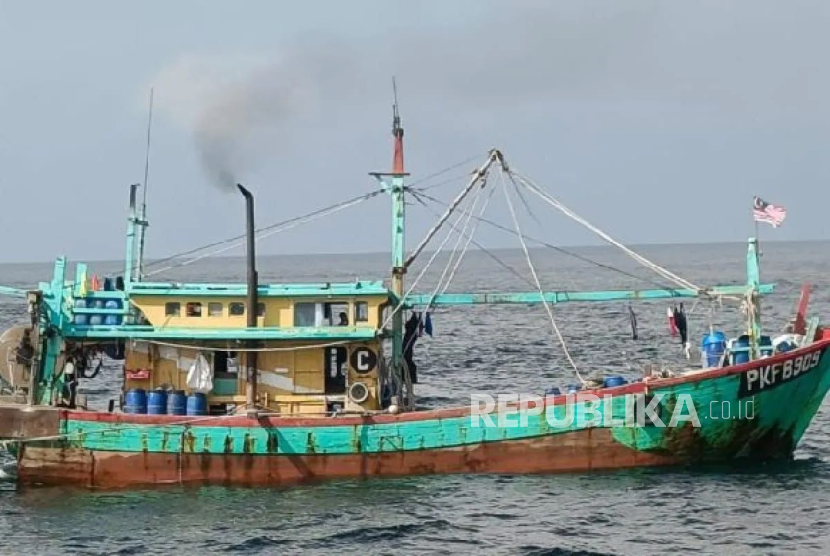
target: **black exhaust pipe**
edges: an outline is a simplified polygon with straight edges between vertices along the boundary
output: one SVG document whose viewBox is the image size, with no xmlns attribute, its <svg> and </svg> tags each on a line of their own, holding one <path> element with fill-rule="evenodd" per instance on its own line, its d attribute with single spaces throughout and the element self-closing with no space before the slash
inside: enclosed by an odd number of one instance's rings
<svg viewBox="0 0 830 556">
<path fill-rule="evenodd" d="M 236 185 L 245 198 L 246 202 L 247 263 L 247 328 L 256 328 L 258 324 L 258 277 L 256 267 L 255 241 L 254 201 L 252 193 L 240 184 Z M 247 351 L 246 356 L 247 375 L 246 396 L 247 413 L 251 414 L 257 411 L 256 403 L 257 399 L 257 351 Z M 251 340 L 247 343 L 249 348 L 256 348 L 257 344 L 256 340 Z"/>
</svg>

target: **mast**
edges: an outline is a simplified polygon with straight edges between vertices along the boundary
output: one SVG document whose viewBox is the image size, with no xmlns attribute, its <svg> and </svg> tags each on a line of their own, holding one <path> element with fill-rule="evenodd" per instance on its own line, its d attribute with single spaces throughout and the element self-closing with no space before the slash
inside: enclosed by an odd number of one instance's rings
<svg viewBox="0 0 830 556">
<path fill-rule="evenodd" d="M 130 187 L 129 210 L 126 240 L 125 271 L 124 273 L 125 289 L 132 282 L 135 254 L 135 247 L 136 225 L 138 222 L 136 211 L 136 192 L 140 184 L 132 184 Z"/>
<path fill-rule="evenodd" d="M 404 285 L 404 278 L 406 270 L 404 263 L 405 253 L 405 202 L 403 141 L 404 131 L 402 127 L 398 110 L 396 83 L 393 77 L 393 126 L 392 131 L 394 144 L 391 193 L 392 197 L 392 289 L 399 303 L 403 300 L 405 292 Z M 404 407 L 410 407 L 414 402 L 410 375 L 409 370 L 404 363 L 403 346 L 404 313 L 402 309 L 395 312 L 393 316 L 393 351 L 392 366 L 394 371 L 403 379 L 403 383 L 406 387 L 406 395 L 402 400 Z"/>
<path fill-rule="evenodd" d="M 236 184 L 246 201 L 247 266 L 247 325 L 249 329 L 257 327 L 258 313 L 258 277 L 256 267 L 255 244 L 254 202 L 252 193 L 240 184 Z M 258 357 L 256 351 L 247 351 L 246 356 L 247 375 L 246 380 L 246 410 L 249 415 L 256 414 Z M 248 343 L 248 347 L 253 348 L 257 347 L 257 342 L 251 339 Z"/>
<path fill-rule="evenodd" d="M 749 238 L 746 263 L 747 281 L 748 332 L 750 337 L 750 354 L 752 359 L 756 359 L 760 357 L 761 322 L 760 290 L 761 286 L 760 281 L 760 268 L 757 238 Z"/>
<path fill-rule="evenodd" d="M 405 225 L 404 172 L 403 141 L 404 131 L 402 127 L 398 110 L 396 85 L 393 77 L 394 102 L 393 107 L 393 126 L 392 131 L 394 144 L 393 161 L 391 177 L 392 181 L 391 191 L 392 197 L 392 284 L 393 293 L 401 300 L 404 294 L 404 280 L 405 268 L 404 264 L 405 250 L 404 243 Z"/>
<path fill-rule="evenodd" d="M 405 189 L 404 178 L 409 175 L 404 170 L 403 130 L 398 109 L 396 83 L 393 77 L 393 120 L 392 131 L 394 148 L 391 173 L 372 173 L 381 183 L 383 187 L 391 196 L 392 220 L 392 279 L 391 288 L 399 303 L 403 300 L 405 292 L 404 277 L 406 272 L 405 257 Z M 409 371 L 404 364 L 403 351 L 403 339 L 404 315 L 402 310 L 396 310 L 392 318 L 392 372 L 400 385 L 401 381 L 406 385 L 408 399 L 401 400 L 405 407 L 413 403 Z M 391 178 L 389 182 L 383 181 L 384 176 Z M 401 393 L 401 386 L 397 392 Z"/>
</svg>

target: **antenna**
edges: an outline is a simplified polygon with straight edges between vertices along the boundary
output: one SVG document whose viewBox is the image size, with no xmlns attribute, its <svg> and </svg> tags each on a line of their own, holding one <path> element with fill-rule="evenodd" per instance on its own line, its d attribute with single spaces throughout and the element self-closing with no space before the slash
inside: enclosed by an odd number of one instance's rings
<svg viewBox="0 0 830 556">
<path fill-rule="evenodd" d="M 400 130 L 401 130 L 400 122 L 400 118 L 398 108 L 397 90 L 396 83 L 396 79 L 393 75 L 392 79 L 393 93 L 393 134 Z"/>
<path fill-rule="evenodd" d="M 150 93 L 148 115 L 147 136 L 145 158 L 144 178 L 142 196 L 142 203 L 139 218 L 139 248 L 136 269 L 137 280 L 140 281 L 142 277 L 143 257 L 147 223 L 146 216 L 146 204 L 148 185 L 152 122 L 153 105 L 154 95 L 154 88 L 150 87 Z"/>
<path fill-rule="evenodd" d="M 145 158 L 144 181 L 144 187 L 142 201 L 142 210 L 146 205 L 147 190 L 148 184 L 150 150 L 151 140 L 152 118 L 154 94 L 154 90 L 151 86 L 148 115 L 147 137 Z"/>
<path fill-rule="evenodd" d="M 404 174 L 404 169 L 403 137 L 404 133 L 400 120 L 398 108 L 397 89 L 395 76 L 392 77 L 393 95 L 393 128 L 392 132 L 394 137 L 393 174 Z"/>
</svg>

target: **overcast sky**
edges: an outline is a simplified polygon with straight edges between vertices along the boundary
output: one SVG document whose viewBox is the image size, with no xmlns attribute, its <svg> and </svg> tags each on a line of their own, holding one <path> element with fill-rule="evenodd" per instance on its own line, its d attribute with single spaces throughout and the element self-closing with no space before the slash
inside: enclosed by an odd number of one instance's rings
<svg viewBox="0 0 830 556">
<path fill-rule="evenodd" d="M 53 2 L 0 0 L 0 261 L 43 261 L 61 254 L 88 260 L 122 258 L 129 183 L 143 181 L 149 89 L 154 86 L 155 104 L 150 164 L 148 256 L 158 257 L 242 232 L 244 201 L 226 185 L 241 180 L 256 193 L 258 225 L 273 223 L 374 189 L 367 172 L 389 169 L 391 162 L 391 75 L 397 76 L 406 143 L 406 165 L 413 181 L 499 146 L 513 165 L 547 188 L 578 213 L 627 243 L 742 241 L 752 232 L 751 203 L 754 193 L 789 210 L 787 222 L 777 230 L 764 226 L 762 239 L 830 239 L 826 207 L 830 205 L 830 78 L 826 60 L 830 47 L 830 3 L 794 1 L 501 1 L 470 0 L 412 1 L 94 1 Z M 390 248 L 388 199 L 379 196 L 366 204 L 261 242 L 261 253 L 380 251 Z M 543 230 L 526 229 L 560 245 L 594 243 L 593 236 L 538 201 L 532 205 Z M 429 225 L 433 215 L 413 204 L 409 242 L 414 244 Z M 447 200 L 463 185 L 460 175 L 476 166 L 472 161 L 445 176 L 459 178 L 432 191 Z M 482 228 L 481 243 L 511 247 L 517 243 Z M 488 216 L 509 224 L 502 196 L 495 196 Z"/>
</svg>

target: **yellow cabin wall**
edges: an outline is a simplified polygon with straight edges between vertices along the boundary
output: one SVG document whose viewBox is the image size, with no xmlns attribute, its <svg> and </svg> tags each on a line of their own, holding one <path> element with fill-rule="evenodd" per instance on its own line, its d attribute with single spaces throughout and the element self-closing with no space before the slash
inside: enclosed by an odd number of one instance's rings
<svg viewBox="0 0 830 556">
<path fill-rule="evenodd" d="M 239 328 L 247 326 L 247 314 L 230 316 L 229 311 L 229 303 L 234 302 L 246 303 L 245 297 L 174 296 L 160 296 L 134 295 L 130 298 L 132 304 L 141 311 L 150 323 L 156 327 L 193 328 Z M 349 322 L 359 328 L 379 328 L 382 308 L 387 300 L 384 296 L 355 296 L 326 299 L 266 297 L 260 298 L 259 302 L 265 304 L 265 315 L 258 318 L 258 327 L 290 327 L 294 325 L 294 304 L 306 302 L 335 303 L 350 303 Z M 368 321 L 356 322 L 355 301 L 368 302 Z M 186 315 L 186 303 L 202 303 L 202 315 L 198 317 L 190 317 Z M 165 316 L 165 305 L 171 302 L 180 302 L 180 316 Z M 223 316 L 208 316 L 208 304 L 214 302 L 223 303 Z"/>
<path fill-rule="evenodd" d="M 288 414 L 323 415 L 326 411 L 325 382 L 325 364 L 326 350 L 320 347 L 309 349 L 293 349 L 314 344 L 313 342 L 264 342 L 265 347 L 277 347 L 288 351 L 258 352 L 258 404 L 272 412 Z M 190 392 L 186 385 L 187 374 L 198 354 L 197 350 L 190 348 L 179 348 L 143 342 L 130 342 L 127 347 L 125 373 L 140 369 L 150 369 L 150 377 L 146 379 L 125 379 L 125 390 L 140 388 L 147 390 L 164 387 Z M 370 347 L 378 356 L 378 363 L 370 373 L 361 374 L 356 372 L 347 361 L 347 388 L 357 380 L 366 384 L 370 397 L 359 406 L 347 401 L 346 406 L 350 409 L 379 410 L 379 370 L 382 353 L 379 340 L 346 345 L 349 355 L 359 347 Z M 224 395 L 208 394 L 208 404 L 228 403 L 245 404 L 245 369 L 247 365 L 245 353 L 238 353 L 239 362 L 235 394 Z M 203 352 L 209 363 L 213 365 L 212 350 L 227 350 L 227 343 L 205 346 Z"/>
</svg>

